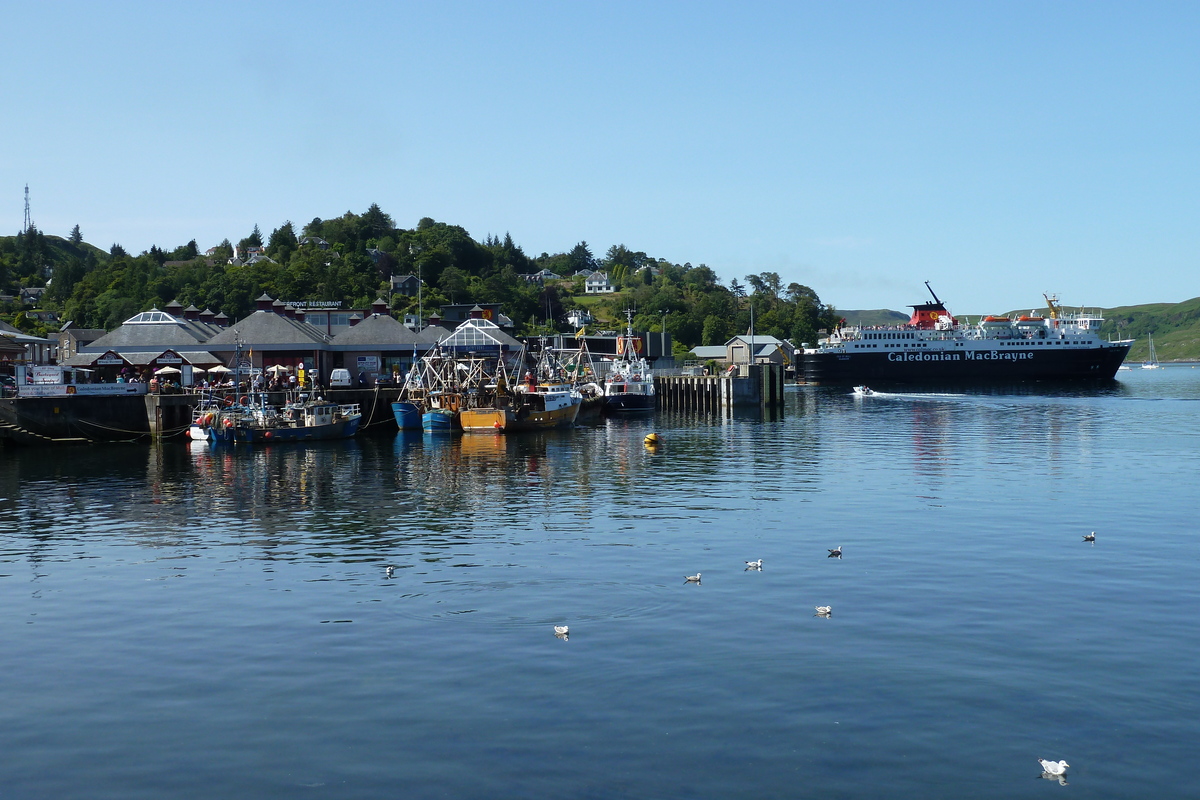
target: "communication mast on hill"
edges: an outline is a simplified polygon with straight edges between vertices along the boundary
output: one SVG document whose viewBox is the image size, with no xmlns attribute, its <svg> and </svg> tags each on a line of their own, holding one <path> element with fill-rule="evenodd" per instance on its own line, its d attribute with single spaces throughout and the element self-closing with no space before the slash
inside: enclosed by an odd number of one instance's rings
<svg viewBox="0 0 1200 800">
<path fill-rule="evenodd" d="M 25 189 L 24 223 L 22 229 L 22 233 L 26 233 L 32 225 L 31 218 L 29 192 L 28 184 L 26 184 Z"/>
</svg>

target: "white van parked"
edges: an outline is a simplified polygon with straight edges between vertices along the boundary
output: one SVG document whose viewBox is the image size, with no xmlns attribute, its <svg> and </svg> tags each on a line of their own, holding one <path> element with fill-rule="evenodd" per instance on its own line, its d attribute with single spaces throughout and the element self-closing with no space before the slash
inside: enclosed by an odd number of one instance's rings
<svg viewBox="0 0 1200 800">
<path fill-rule="evenodd" d="M 352 379 L 349 370 L 345 369 L 333 369 L 330 375 L 330 382 L 329 384 L 331 388 L 338 387 L 346 388 L 352 386 Z"/>
</svg>

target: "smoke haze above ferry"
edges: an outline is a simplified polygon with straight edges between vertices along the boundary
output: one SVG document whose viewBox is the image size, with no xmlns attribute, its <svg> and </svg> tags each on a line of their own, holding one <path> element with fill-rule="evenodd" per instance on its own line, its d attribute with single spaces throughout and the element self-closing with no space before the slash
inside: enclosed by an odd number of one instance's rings
<svg viewBox="0 0 1200 800">
<path fill-rule="evenodd" d="M 926 279 L 956 314 L 995 313 L 1040 305 L 1042 291 L 1057 292 L 1066 305 L 1106 306 L 1177 301 L 1200 295 L 1193 276 L 1198 245 L 1196 47 L 1200 7 L 1060 4 L 605 4 L 600 6 L 371 4 L 351 7 L 221 3 L 196 7 L 66 3 L 10 7 L 3 89 L 11 113 L 0 137 L 0 233 L 21 228 L 24 184 L 30 184 L 33 220 L 45 232 L 64 236 L 78 223 L 87 241 L 137 251 L 197 241 L 201 249 L 291 220 L 298 225 L 378 204 L 406 228 L 426 216 L 464 227 L 476 238 L 509 232 L 528 254 L 565 251 L 585 239 L 597 255 L 618 243 L 676 262 L 707 263 L 726 281 L 767 270 L 814 288 L 825 301 L 844 308 L 896 308 L 924 301 Z"/>
</svg>

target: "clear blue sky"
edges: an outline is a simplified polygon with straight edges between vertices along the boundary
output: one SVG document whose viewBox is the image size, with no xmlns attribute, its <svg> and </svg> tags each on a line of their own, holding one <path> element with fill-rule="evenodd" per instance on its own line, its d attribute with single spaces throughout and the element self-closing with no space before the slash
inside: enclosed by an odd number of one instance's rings
<svg viewBox="0 0 1200 800">
<path fill-rule="evenodd" d="M 842 308 L 899 307 L 925 299 L 924 279 L 960 314 L 1033 307 L 1050 290 L 1068 304 L 1098 306 L 1178 301 L 1199 295 L 1200 211 L 1200 4 L 1069 2 L 560 3 L 7 3 L 0 84 L 6 111 L 0 139 L 0 232 L 17 232 L 22 222 L 24 184 L 30 184 L 34 222 L 47 232 L 65 235 L 78 222 L 88 242 L 136 251 L 197 241 L 203 248 L 290 220 L 298 224 L 378 204 L 405 228 L 426 216 L 465 227 L 476 238 L 509 232 L 529 255 L 566 250 L 585 239 L 598 256 L 617 242 L 675 262 L 707 263 L 724 279 L 773 270 Z"/>
</svg>

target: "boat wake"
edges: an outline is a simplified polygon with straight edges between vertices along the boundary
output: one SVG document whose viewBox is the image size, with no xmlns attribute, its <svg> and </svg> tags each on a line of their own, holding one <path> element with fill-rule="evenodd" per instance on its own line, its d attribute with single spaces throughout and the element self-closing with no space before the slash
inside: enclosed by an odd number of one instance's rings
<svg viewBox="0 0 1200 800">
<path fill-rule="evenodd" d="M 858 398 L 901 400 L 928 400 L 961 399 L 969 396 L 963 393 L 933 392 L 907 392 L 903 393 L 893 392 L 886 392 L 875 390 L 869 390 L 868 394 L 857 391 L 851 392 L 851 396 Z"/>
</svg>

